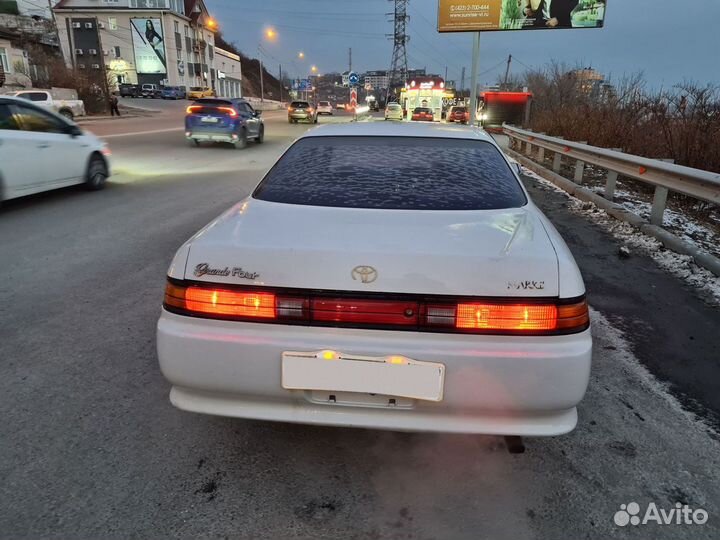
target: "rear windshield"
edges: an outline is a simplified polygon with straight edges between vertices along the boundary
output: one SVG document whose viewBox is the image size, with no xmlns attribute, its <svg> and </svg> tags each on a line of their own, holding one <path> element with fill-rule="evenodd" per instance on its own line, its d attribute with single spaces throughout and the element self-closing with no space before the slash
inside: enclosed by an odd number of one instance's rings
<svg viewBox="0 0 720 540">
<path fill-rule="evenodd" d="M 294 108 L 305 108 L 309 107 L 309 104 L 307 102 L 297 101 L 293 101 L 290 106 Z"/>
<path fill-rule="evenodd" d="M 316 137 L 300 139 L 283 155 L 252 194 L 257 199 L 279 203 L 333 207 L 416 210 L 481 210 L 515 208 L 527 204 L 525 195 L 507 163 L 497 149 L 488 142 L 461 139 L 406 137 Z"/>
<path fill-rule="evenodd" d="M 321 106 L 329 106 L 330 104 L 329 102 L 325 101 L 320 101 L 319 104 Z"/>
<path fill-rule="evenodd" d="M 453 110 L 453 112 L 458 112 L 463 113 L 467 111 L 468 110 L 464 107 L 455 107 Z"/>
<path fill-rule="evenodd" d="M 191 87 L 190 90 L 193 91 L 203 91 L 203 88 L 201 87 Z"/>
<path fill-rule="evenodd" d="M 388 107 L 386 108 L 391 109 L 400 109 L 400 105 L 398 104 L 390 104 L 386 106 Z"/>
<path fill-rule="evenodd" d="M 413 112 L 416 113 L 428 113 L 432 112 L 431 109 L 427 108 L 415 108 Z"/>
</svg>

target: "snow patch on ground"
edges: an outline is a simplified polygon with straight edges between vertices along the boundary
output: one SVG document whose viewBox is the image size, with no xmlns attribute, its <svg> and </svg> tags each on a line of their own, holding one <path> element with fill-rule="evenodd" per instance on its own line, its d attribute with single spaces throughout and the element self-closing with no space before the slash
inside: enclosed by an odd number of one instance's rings
<svg viewBox="0 0 720 540">
<path fill-rule="evenodd" d="M 628 375 L 627 380 L 634 380 L 645 390 L 661 399 L 669 408 L 683 416 L 688 422 L 706 432 L 717 434 L 710 422 L 683 407 L 682 403 L 673 395 L 668 385 L 659 380 L 636 358 L 627 339 L 621 330 L 612 325 L 600 312 L 590 307 L 592 326 L 593 335 L 600 334 L 616 348 L 618 353 L 613 356 L 616 360 L 616 366 Z"/>
<path fill-rule="evenodd" d="M 572 211 L 593 221 L 609 232 L 619 241 L 623 244 L 653 258 L 658 266 L 672 275 L 683 280 L 709 298 L 713 304 L 720 305 L 720 279 L 709 271 L 696 265 L 691 257 L 676 253 L 663 247 L 662 243 L 655 239 L 642 233 L 637 229 L 626 222 L 620 221 L 610 216 L 603 210 L 590 202 L 584 202 L 572 196 L 548 180 L 528 169 L 523 167 L 523 175 L 534 179 L 547 188 L 565 195 L 569 200 L 569 207 Z"/>
</svg>

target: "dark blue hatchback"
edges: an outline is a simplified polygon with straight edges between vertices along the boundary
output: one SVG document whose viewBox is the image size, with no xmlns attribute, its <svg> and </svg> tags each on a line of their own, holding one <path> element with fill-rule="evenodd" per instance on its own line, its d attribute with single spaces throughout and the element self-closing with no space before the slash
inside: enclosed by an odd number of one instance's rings
<svg viewBox="0 0 720 540">
<path fill-rule="evenodd" d="M 187 108 L 185 123 L 186 137 L 192 146 L 197 146 L 203 141 L 230 143 L 236 148 L 244 148 L 249 138 L 261 144 L 264 138 L 264 124 L 260 116 L 260 111 L 255 111 L 249 103 L 241 99 L 203 98 L 197 100 Z"/>
</svg>

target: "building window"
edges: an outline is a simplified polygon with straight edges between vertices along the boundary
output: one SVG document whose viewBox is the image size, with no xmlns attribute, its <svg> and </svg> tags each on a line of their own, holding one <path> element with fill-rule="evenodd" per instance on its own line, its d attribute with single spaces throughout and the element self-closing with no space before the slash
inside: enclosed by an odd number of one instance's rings
<svg viewBox="0 0 720 540">
<path fill-rule="evenodd" d="M 119 46 L 115 46 L 114 48 L 115 58 L 121 58 L 121 50 Z"/>
<path fill-rule="evenodd" d="M 178 21 L 174 21 L 174 31 L 177 33 L 179 33 L 179 23 Z"/>
<path fill-rule="evenodd" d="M 6 49 L 2 47 L 0 47 L 0 63 L 2 64 L 3 70 L 7 73 L 11 72 L 10 71 L 10 66 L 8 60 Z"/>
<path fill-rule="evenodd" d="M 117 18 L 112 17 L 108 19 L 108 22 L 109 30 L 116 30 L 118 29 Z"/>
<path fill-rule="evenodd" d="M 185 25 L 184 28 L 184 33 L 185 37 L 189 37 L 189 29 L 188 25 Z"/>
</svg>

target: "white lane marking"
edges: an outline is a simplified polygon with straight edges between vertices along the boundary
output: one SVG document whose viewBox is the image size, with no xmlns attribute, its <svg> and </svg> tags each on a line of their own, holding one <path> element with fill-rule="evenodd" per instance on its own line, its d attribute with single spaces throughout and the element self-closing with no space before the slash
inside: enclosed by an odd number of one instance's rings
<svg viewBox="0 0 720 540">
<path fill-rule="evenodd" d="M 125 133 L 116 134 L 102 135 L 95 134 L 95 136 L 105 139 L 108 138 L 113 138 L 129 136 L 137 135 L 141 135 L 161 133 L 177 131 L 184 131 L 185 127 L 178 127 L 174 128 L 171 128 L 154 130 Z"/>
</svg>

